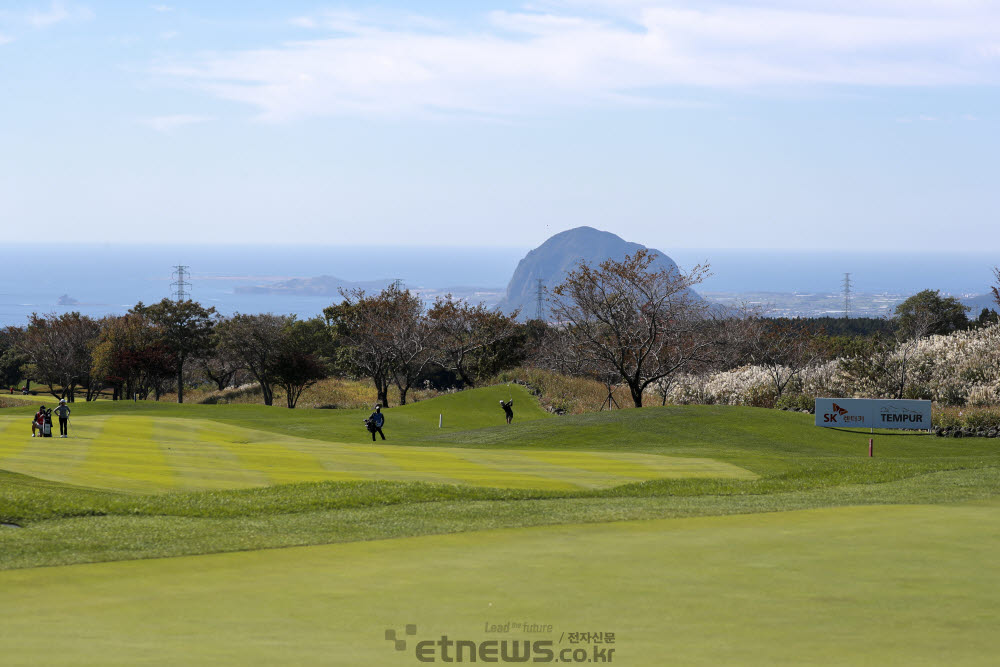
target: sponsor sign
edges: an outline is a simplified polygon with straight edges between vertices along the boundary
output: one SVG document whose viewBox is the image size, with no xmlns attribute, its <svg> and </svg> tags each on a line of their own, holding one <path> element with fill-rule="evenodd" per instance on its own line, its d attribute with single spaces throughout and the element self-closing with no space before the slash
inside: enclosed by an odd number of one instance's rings
<svg viewBox="0 0 1000 667">
<path fill-rule="evenodd" d="M 931 402 L 922 400 L 858 399 L 846 399 L 816 398 L 815 403 L 815 425 L 822 427 L 928 430 L 931 428 Z"/>
</svg>

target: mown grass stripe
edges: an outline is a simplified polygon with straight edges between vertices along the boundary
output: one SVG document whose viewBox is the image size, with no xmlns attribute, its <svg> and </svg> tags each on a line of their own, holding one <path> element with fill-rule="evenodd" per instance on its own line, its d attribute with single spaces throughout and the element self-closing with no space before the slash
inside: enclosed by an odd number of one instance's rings
<svg viewBox="0 0 1000 667">
<path fill-rule="evenodd" d="M 102 433 L 91 441 L 91 448 L 86 460 L 79 470 L 78 483 L 90 486 L 103 486 L 133 491 L 173 490 L 177 485 L 177 478 L 159 445 L 152 440 L 153 419 L 149 417 L 127 417 L 109 418 L 105 423 Z"/>
<path fill-rule="evenodd" d="M 204 433 L 199 421 L 179 419 L 162 419 L 154 423 L 153 436 L 177 477 L 178 488 L 193 490 L 207 488 L 216 489 L 267 485 L 267 477 L 257 472 L 244 469 L 237 458 L 218 443 L 212 434 Z"/>
</svg>

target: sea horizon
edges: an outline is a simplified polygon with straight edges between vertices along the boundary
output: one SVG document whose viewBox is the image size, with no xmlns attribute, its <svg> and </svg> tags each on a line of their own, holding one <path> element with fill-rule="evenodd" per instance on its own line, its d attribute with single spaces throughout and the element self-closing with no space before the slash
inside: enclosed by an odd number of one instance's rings
<svg viewBox="0 0 1000 667">
<path fill-rule="evenodd" d="M 191 297 L 228 315 L 237 312 L 293 313 L 305 318 L 317 315 L 337 297 L 301 295 L 239 294 L 236 288 L 327 275 L 354 282 L 400 280 L 410 289 L 432 291 L 461 287 L 503 291 L 521 258 L 531 249 L 526 247 L 438 246 L 324 246 L 237 244 L 224 245 L 76 244 L 46 244 L 41 252 L 31 244 L 7 244 L 7 280 L 0 282 L 0 325 L 23 325 L 30 314 L 76 310 L 95 317 L 124 312 L 138 301 L 149 303 L 171 296 L 172 267 L 182 263 L 190 270 Z M 833 294 L 842 291 L 844 272 L 850 272 L 853 293 L 910 295 L 924 289 L 937 289 L 948 295 L 967 296 L 989 292 L 996 254 L 988 252 L 896 252 L 710 248 L 663 249 L 683 270 L 707 261 L 713 273 L 696 289 L 706 292 L 744 293 Z"/>
</svg>

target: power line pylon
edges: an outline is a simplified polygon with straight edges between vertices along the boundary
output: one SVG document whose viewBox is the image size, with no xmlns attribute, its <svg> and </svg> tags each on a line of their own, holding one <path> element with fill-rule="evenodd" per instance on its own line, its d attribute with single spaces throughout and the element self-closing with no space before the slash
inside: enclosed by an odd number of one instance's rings
<svg viewBox="0 0 1000 667">
<path fill-rule="evenodd" d="M 850 279 L 851 273 L 845 271 L 843 282 L 844 310 L 844 318 L 850 318 L 851 314 L 852 300 L 852 295 L 851 290 L 852 286 L 851 277 Z"/>
<path fill-rule="evenodd" d="M 187 280 L 190 276 L 189 267 L 185 265 L 176 265 L 172 274 L 174 281 L 170 284 L 173 289 L 172 294 L 175 301 L 180 302 L 191 299 L 190 289 L 192 284 Z"/>
<path fill-rule="evenodd" d="M 537 279 L 536 309 L 535 319 L 539 320 L 543 320 L 544 304 L 544 279 Z"/>
</svg>

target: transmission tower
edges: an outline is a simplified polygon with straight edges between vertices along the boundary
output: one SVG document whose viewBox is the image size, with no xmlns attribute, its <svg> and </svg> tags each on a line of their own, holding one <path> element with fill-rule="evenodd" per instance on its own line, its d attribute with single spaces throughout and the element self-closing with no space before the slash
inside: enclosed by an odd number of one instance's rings
<svg viewBox="0 0 1000 667">
<path fill-rule="evenodd" d="M 844 311 L 844 317 L 848 319 L 851 315 L 852 298 L 851 293 L 852 284 L 850 279 L 851 273 L 845 271 L 843 281 Z"/>
<path fill-rule="evenodd" d="M 536 309 L 535 319 L 539 320 L 543 320 L 543 310 L 544 300 L 543 296 L 544 292 L 544 279 L 537 279 Z"/>
<path fill-rule="evenodd" d="M 191 299 L 190 289 L 192 285 L 187 280 L 190 276 L 189 267 L 184 265 L 176 265 L 172 274 L 174 280 L 171 284 L 173 291 L 172 293 L 175 301 L 180 302 Z"/>
<path fill-rule="evenodd" d="M 394 289 L 398 292 L 402 292 L 404 288 L 404 281 L 401 279 L 395 279 L 393 283 Z"/>
</svg>

